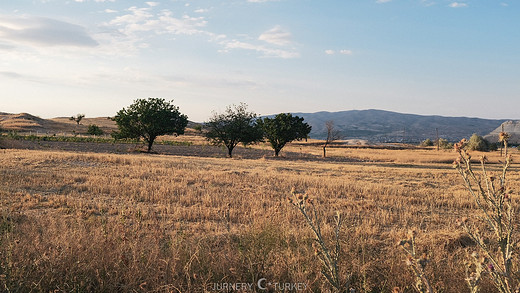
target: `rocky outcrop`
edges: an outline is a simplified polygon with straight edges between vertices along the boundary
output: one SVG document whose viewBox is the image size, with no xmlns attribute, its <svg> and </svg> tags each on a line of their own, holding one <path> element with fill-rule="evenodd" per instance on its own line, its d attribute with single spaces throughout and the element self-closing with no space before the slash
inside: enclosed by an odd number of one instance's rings
<svg viewBox="0 0 520 293">
<path fill-rule="evenodd" d="M 512 137 L 508 140 L 512 144 L 520 144 L 520 121 L 507 121 L 503 123 L 497 128 L 490 133 L 484 136 L 484 138 L 491 142 L 497 142 L 498 140 L 499 133 L 502 131 L 509 133 Z"/>
</svg>

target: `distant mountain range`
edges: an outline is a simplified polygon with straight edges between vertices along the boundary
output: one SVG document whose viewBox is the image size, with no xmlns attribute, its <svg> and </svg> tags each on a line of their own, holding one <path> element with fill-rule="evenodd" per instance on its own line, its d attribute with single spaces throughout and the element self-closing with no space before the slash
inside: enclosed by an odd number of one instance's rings
<svg viewBox="0 0 520 293">
<path fill-rule="evenodd" d="M 313 127 L 309 137 L 317 139 L 325 139 L 327 134 L 325 125 L 326 121 L 333 121 L 336 129 L 341 132 L 344 139 L 356 138 L 368 140 L 372 142 L 403 142 L 416 143 L 428 138 L 432 139 L 436 139 L 436 130 L 438 130 L 439 137 L 451 141 L 455 141 L 465 137 L 468 138 L 474 133 L 481 135 L 487 135 L 507 120 L 499 120 L 459 117 L 427 116 L 411 114 L 405 114 L 380 110 L 350 110 L 352 111 L 330 112 L 302 113 L 293 113 L 293 114 L 304 118 L 307 123 Z"/>
</svg>

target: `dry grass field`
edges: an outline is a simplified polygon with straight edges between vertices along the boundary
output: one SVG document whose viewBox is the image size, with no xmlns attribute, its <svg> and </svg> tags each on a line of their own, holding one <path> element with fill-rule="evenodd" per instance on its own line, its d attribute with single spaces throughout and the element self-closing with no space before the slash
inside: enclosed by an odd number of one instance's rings
<svg viewBox="0 0 520 293">
<path fill-rule="evenodd" d="M 432 285 L 440 292 L 467 292 L 463 262 L 467 255 L 477 248 L 455 223 L 458 218 L 468 216 L 473 220 L 479 213 L 451 162 L 457 157 L 454 151 L 329 148 L 327 159 L 318 159 L 322 149 L 318 146 L 292 143 L 284 152 L 316 155 L 312 160 L 295 157 L 276 159 L 270 157 L 229 159 L 216 157 L 136 154 L 78 153 L 65 151 L 0 149 L 0 290 L 15 292 L 216 292 L 214 284 L 233 283 L 256 283 L 263 278 L 273 283 L 305 283 L 305 292 L 328 292 L 330 287 L 320 274 L 320 265 L 312 248 L 313 237 L 301 214 L 286 201 L 292 189 L 307 194 L 324 215 L 323 234 L 330 240 L 332 236 L 332 219 L 337 210 L 346 217 L 341 232 L 341 250 L 340 266 L 343 277 L 351 274 L 352 286 L 358 292 L 391 292 L 395 286 L 411 293 L 414 277 L 403 261 L 405 257 L 396 244 L 412 228 L 418 230 L 418 246 L 430 259 L 427 269 Z M 509 175 L 514 200 L 518 200 L 520 177 L 518 165 L 514 164 Z M 499 152 L 489 154 L 492 169 L 498 170 Z M 493 292 L 492 283 L 485 281 L 481 292 Z M 277 288 L 273 287 L 263 292 L 276 292 Z M 264 144 L 255 148 L 268 149 Z"/>
</svg>

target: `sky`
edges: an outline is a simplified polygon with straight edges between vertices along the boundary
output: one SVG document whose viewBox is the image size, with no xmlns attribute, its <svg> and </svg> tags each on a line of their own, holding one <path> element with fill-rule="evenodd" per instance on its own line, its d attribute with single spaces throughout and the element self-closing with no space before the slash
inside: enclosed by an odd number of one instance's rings
<svg viewBox="0 0 520 293">
<path fill-rule="evenodd" d="M 510 119 L 520 119 L 520 1 L 506 0 L 169 0 L 146 1 L 124 0 L 1 0 L 0 8 L 0 112 L 18 113 L 25 112 L 45 118 L 69 116 L 83 112 L 88 117 L 112 116 L 138 98 L 158 97 L 170 100 L 193 121 L 206 122 L 213 112 L 220 112 L 232 104 L 246 103 L 251 111 L 264 115 L 286 112 L 306 112 L 378 109 L 415 114 Z"/>
</svg>

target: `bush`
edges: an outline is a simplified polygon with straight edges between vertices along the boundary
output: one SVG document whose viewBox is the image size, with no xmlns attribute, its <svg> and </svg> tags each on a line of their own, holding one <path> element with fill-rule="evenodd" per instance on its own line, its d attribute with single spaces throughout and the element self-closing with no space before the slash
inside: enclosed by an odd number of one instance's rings
<svg viewBox="0 0 520 293">
<path fill-rule="evenodd" d="M 467 144 L 466 148 L 467 150 L 478 151 L 489 151 L 489 142 L 483 138 L 483 137 L 476 134 L 473 134 L 470 138 Z"/>
<path fill-rule="evenodd" d="M 88 126 L 88 128 L 87 133 L 91 135 L 103 135 L 104 133 L 104 131 L 98 126 L 94 124 L 92 124 Z"/>
<path fill-rule="evenodd" d="M 432 146 L 434 145 L 433 141 L 431 139 L 427 139 L 423 141 L 422 141 L 420 145 L 421 146 L 425 147 Z"/>
<path fill-rule="evenodd" d="M 446 139 L 440 138 L 438 142 L 439 148 L 444 149 L 449 149 L 453 148 L 453 144 L 447 141 Z"/>
</svg>

